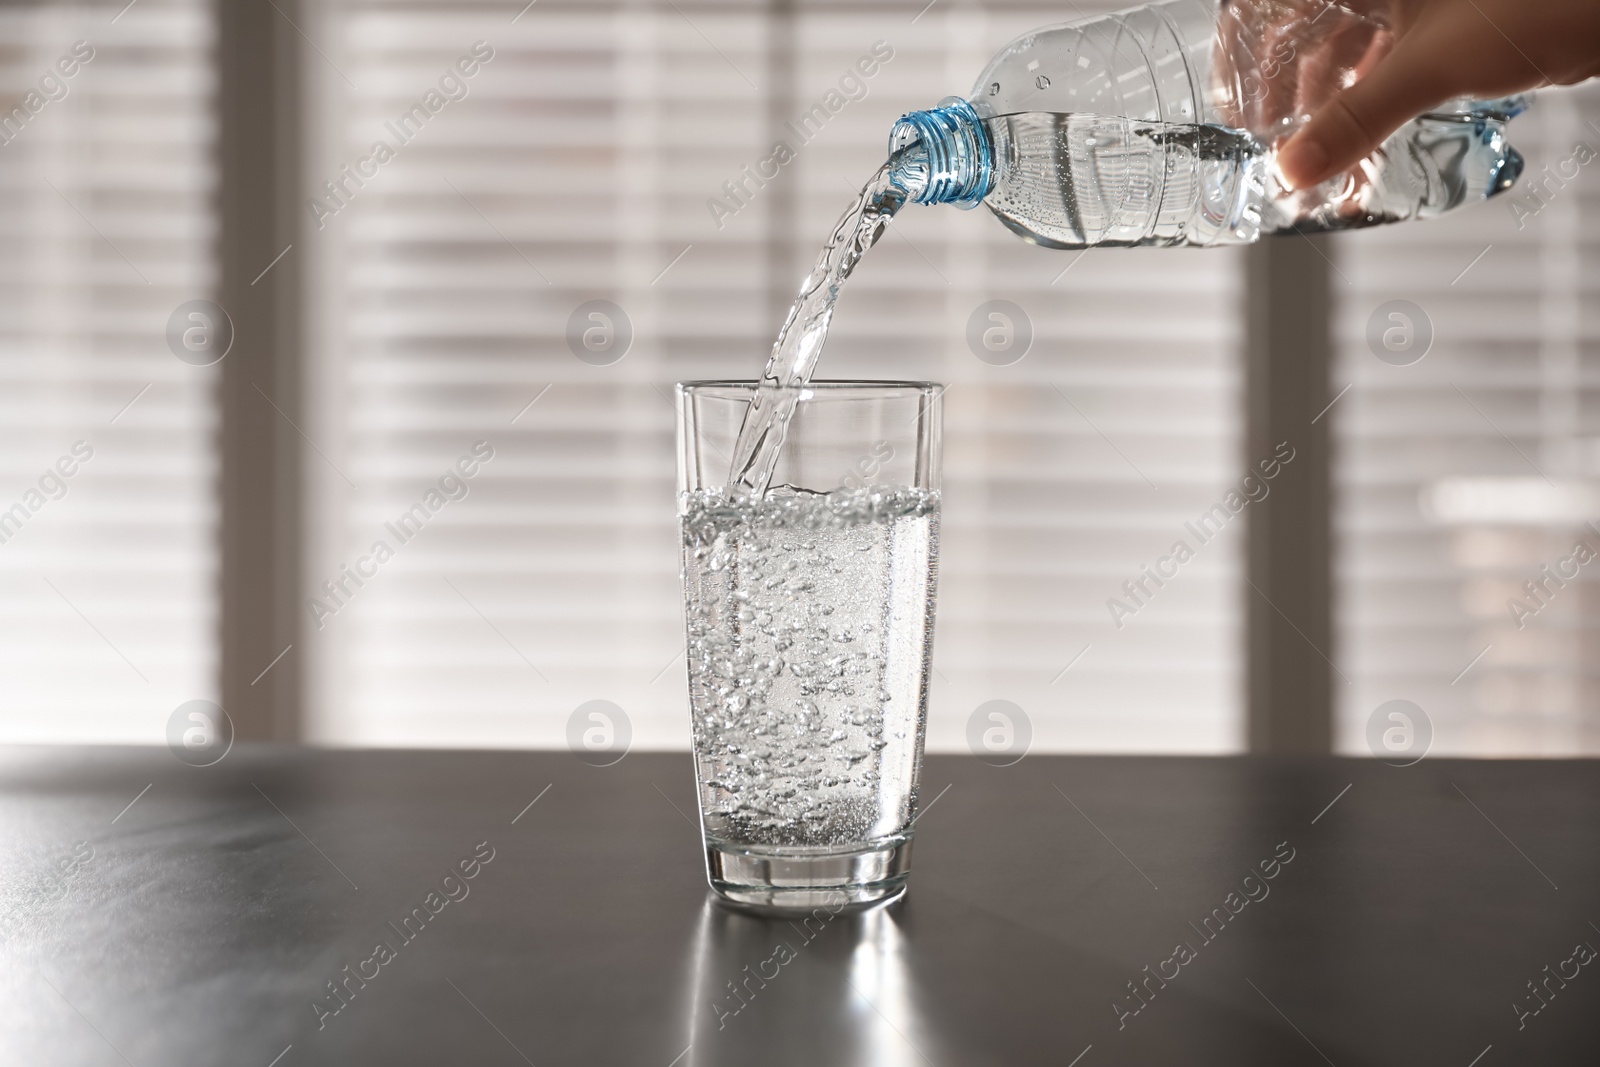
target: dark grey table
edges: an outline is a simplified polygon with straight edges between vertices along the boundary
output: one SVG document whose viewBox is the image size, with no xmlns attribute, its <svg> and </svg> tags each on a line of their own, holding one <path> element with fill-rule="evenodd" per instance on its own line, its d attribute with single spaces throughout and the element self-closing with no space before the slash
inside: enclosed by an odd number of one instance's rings
<svg viewBox="0 0 1600 1067">
<path fill-rule="evenodd" d="M 659 1067 L 711 1064 L 1425 1065 L 1489 1067 L 1600 1063 L 1600 919 L 1600 764 L 1426 760 L 1407 769 L 1348 759 L 1030 758 L 1003 770 L 954 756 L 928 759 L 910 895 L 891 909 L 789 922 L 735 914 L 707 900 L 687 756 L 636 753 L 605 769 L 563 753 L 335 752 L 240 746 L 214 768 L 187 768 L 163 749 L 0 749 L 0 1063 L 9 1065 L 624 1064 Z"/>
</svg>

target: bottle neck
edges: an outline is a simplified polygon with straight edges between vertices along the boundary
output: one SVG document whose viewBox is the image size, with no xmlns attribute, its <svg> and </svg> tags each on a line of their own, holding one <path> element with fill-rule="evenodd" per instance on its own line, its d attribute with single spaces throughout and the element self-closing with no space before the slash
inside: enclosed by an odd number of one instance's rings
<svg viewBox="0 0 1600 1067">
<path fill-rule="evenodd" d="M 993 145 L 987 127 L 969 102 L 953 97 L 935 108 L 907 113 L 893 127 L 890 137 L 890 178 L 913 202 L 924 204 L 954 203 L 966 207 L 976 206 L 991 191 L 995 174 Z"/>
</svg>

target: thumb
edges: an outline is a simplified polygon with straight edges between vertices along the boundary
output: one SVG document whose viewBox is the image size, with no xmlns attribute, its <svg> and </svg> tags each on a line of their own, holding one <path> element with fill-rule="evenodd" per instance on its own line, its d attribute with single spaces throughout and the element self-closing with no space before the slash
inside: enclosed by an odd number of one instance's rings
<svg viewBox="0 0 1600 1067">
<path fill-rule="evenodd" d="M 1286 184 L 1293 189 L 1307 188 L 1345 171 L 1380 146 L 1387 137 L 1405 123 L 1452 96 L 1454 85 L 1450 72 L 1439 70 L 1424 57 L 1425 48 L 1416 33 L 1403 39 L 1366 76 L 1319 108 L 1307 125 L 1294 135 L 1279 151 L 1276 162 Z"/>
</svg>

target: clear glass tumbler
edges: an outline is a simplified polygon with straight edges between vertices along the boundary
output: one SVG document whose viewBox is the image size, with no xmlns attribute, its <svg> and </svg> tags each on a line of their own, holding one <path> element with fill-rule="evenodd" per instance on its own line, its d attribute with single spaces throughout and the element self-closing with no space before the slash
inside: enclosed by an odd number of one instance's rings
<svg viewBox="0 0 1600 1067">
<path fill-rule="evenodd" d="M 756 387 L 753 382 L 691 382 L 678 385 L 678 482 L 691 713 L 702 827 L 711 886 L 725 898 L 750 906 L 798 909 L 879 902 L 900 895 L 907 880 L 924 740 L 937 578 L 942 387 L 927 382 L 812 382 L 801 393 L 769 491 L 758 500 L 730 492 L 727 485 L 735 439 Z"/>
</svg>

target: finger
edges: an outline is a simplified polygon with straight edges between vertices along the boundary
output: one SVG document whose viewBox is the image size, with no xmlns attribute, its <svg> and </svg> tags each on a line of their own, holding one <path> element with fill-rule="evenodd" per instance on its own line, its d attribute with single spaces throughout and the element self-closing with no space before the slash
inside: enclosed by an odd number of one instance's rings
<svg viewBox="0 0 1600 1067">
<path fill-rule="evenodd" d="M 1344 171 L 1375 150 L 1400 126 L 1452 96 L 1455 75 L 1434 66 L 1426 57 L 1426 45 L 1417 48 L 1419 34 L 1406 37 L 1368 75 L 1318 109 L 1309 123 L 1280 149 L 1276 162 L 1286 184 L 1297 189 L 1314 185 Z"/>
</svg>

